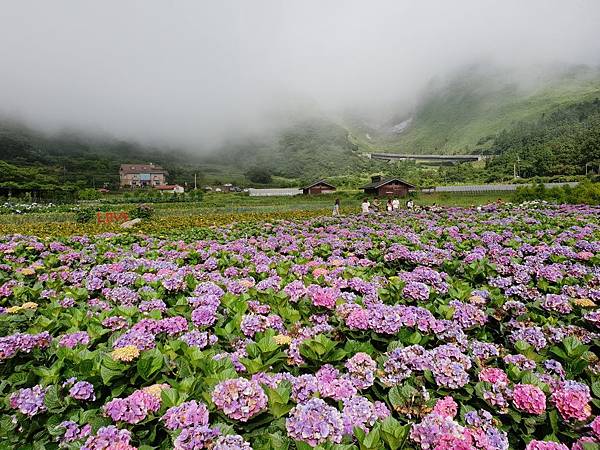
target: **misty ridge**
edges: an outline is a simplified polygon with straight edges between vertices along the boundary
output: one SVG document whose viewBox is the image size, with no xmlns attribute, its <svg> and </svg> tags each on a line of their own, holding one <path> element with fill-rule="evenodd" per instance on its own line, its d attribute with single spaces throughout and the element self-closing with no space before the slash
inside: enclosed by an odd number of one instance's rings
<svg viewBox="0 0 600 450">
<path fill-rule="evenodd" d="M 596 66 L 600 61 L 600 3 L 593 1 L 515 1 L 405 2 L 387 1 L 283 2 L 270 1 L 180 2 L 168 6 L 160 2 L 128 2 L 108 1 L 95 4 L 63 0 L 52 2 L 5 2 L 0 17 L 0 51 L 3 69 L 0 78 L 0 113 L 47 133 L 68 130 L 205 154 L 235 140 L 268 136 L 303 119 L 322 116 L 338 121 L 354 116 L 372 128 L 398 123 L 410 116 L 436 84 L 444 83 L 474 64 L 505 75 L 500 83 L 513 82 L 529 90 L 574 65 Z"/>
</svg>

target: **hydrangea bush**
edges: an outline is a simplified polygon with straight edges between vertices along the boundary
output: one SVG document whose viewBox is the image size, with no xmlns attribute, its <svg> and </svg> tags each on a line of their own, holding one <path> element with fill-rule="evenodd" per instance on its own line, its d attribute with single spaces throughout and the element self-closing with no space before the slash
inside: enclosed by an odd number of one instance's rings
<svg viewBox="0 0 600 450">
<path fill-rule="evenodd" d="M 381 449 L 584 450 L 600 446 L 600 208 L 578 206 L 542 206 L 538 209 L 488 207 L 481 212 L 457 208 L 434 212 L 404 212 L 398 216 L 368 216 L 241 224 L 192 232 L 177 238 L 124 234 L 72 237 L 55 240 L 20 235 L 0 236 L 0 448 L 57 448 L 99 450 L 201 449 L 226 450 L 372 450 Z"/>
</svg>

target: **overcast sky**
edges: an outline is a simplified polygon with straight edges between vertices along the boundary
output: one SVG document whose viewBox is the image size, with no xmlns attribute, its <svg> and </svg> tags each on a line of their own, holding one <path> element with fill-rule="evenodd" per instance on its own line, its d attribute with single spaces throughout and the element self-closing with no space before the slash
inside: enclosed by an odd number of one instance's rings
<svg viewBox="0 0 600 450">
<path fill-rule="evenodd" d="M 416 95 L 433 76 L 442 76 L 473 60 L 518 67 L 551 63 L 600 63 L 600 0 L 418 0 L 192 0 L 188 1 L 120 0 L 0 0 L 0 111 L 53 131 L 67 126 L 109 133 L 118 137 L 196 147 L 239 132 L 262 127 L 296 107 L 336 111 L 348 108 L 376 110 L 396 101 L 410 106 Z"/>
</svg>

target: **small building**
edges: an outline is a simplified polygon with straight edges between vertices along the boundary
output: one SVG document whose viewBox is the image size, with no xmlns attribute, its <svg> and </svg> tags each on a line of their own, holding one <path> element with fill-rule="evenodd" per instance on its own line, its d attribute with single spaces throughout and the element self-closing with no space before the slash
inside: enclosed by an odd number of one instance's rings
<svg viewBox="0 0 600 450">
<path fill-rule="evenodd" d="M 148 164 L 121 164 L 119 172 L 120 178 L 120 186 L 133 188 L 142 187 L 152 187 L 166 185 L 166 177 L 168 173 L 165 169 L 158 165 L 150 163 Z"/>
<path fill-rule="evenodd" d="M 409 190 L 414 189 L 415 186 L 405 181 L 398 178 L 383 178 L 380 176 L 373 176 L 370 184 L 362 187 L 366 195 L 375 196 L 398 197 L 404 197 L 408 195 Z"/>
<path fill-rule="evenodd" d="M 178 194 L 183 194 L 185 191 L 184 187 L 179 185 L 162 185 L 160 186 L 155 186 L 155 189 L 165 193 Z"/>
<path fill-rule="evenodd" d="M 329 183 L 324 180 L 319 180 L 307 186 L 302 188 L 303 194 L 306 195 L 315 195 L 327 193 L 331 193 L 336 191 L 336 187 Z"/>
</svg>

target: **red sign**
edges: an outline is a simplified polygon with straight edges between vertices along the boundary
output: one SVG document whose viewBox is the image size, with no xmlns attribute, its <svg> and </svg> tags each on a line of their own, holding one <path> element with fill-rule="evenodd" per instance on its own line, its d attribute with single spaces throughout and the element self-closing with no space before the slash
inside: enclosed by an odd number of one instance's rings
<svg viewBox="0 0 600 450">
<path fill-rule="evenodd" d="M 128 212 L 123 211 L 121 212 L 107 212 L 105 213 L 101 212 L 97 212 L 97 224 L 121 223 L 129 220 Z"/>
</svg>

